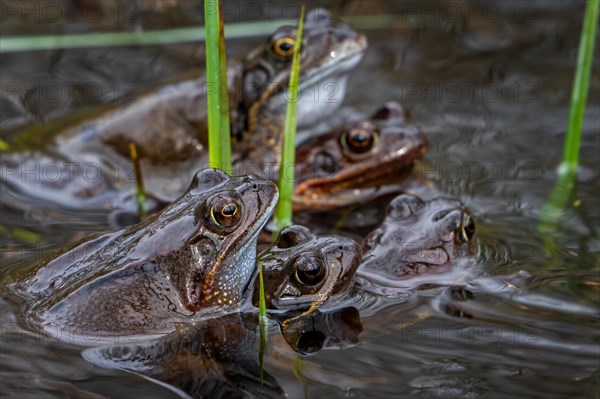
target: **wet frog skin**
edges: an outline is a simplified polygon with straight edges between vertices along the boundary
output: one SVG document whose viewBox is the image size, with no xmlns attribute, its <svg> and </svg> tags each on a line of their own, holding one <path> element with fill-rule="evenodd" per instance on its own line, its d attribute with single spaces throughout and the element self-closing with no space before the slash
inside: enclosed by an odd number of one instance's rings
<svg viewBox="0 0 600 399">
<path fill-rule="evenodd" d="M 270 181 L 257 177 L 230 178 L 222 171 L 210 169 L 198 172 L 185 194 L 161 212 L 150 216 L 142 222 L 127 229 L 99 236 L 77 246 L 42 264 L 22 280 L 12 286 L 31 302 L 27 312 L 52 335 L 60 336 L 66 333 L 103 339 L 103 333 L 128 335 L 172 329 L 173 321 L 187 320 L 198 312 L 202 313 L 230 308 L 238 303 L 255 267 L 256 241 L 258 233 L 270 215 L 278 197 L 276 186 Z"/>
<path fill-rule="evenodd" d="M 352 239 L 337 235 L 315 236 L 306 227 L 298 225 L 292 225 L 283 229 L 275 243 L 269 248 L 257 256 L 257 262 L 262 265 L 266 307 L 269 309 L 286 310 L 315 309 L 333 296 L 342 296 L 347 292 L 353 281 L 354 274 L 360 262 L 362 253 L 359 245 Z M 259 285 L 257 277 L 254 284 L 253 302 L 257 307 L 259 296 Z"/>
<path fill-rule="evenodd" d="M 363 242 L 364 258 L 356 274 L 376 285 L 390 287 L 414 277 L 431 275 L 446 270 L 455 263 L 464 255 L 472 253 L 474 249 L 475 224 L 469 212 L 461 202 L 446 197 L 435 198 L 426 202 L 414 195 L 404 194 L 393 199 L 387 209 L 387 214 L 382 224 L 368 235 Z"/>
<path fill-rule="evenodd" d="M 426 136 L 414 125 L 408 123 L 403 109 L 398 103 L 389 102 L 376 111 L 370 118 L 350 123 L 338 130 L 316 137 L 301 144 L 297 151 L 297 164 L 296 169 L 300 172 L 297 178 L 298 183 L 294 192 L 294 210 L 325 211 L 331 209 L 372 200 L 382 194 L 381 186 L 402 181 L 427 151 L 428 143 Z"/>
</svg>

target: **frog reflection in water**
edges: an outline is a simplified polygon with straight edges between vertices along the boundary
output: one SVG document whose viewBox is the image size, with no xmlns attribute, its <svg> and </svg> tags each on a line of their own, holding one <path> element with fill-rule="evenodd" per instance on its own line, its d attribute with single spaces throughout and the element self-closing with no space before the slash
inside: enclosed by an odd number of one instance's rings
<svg viewBox="0 0 600 399">
<path fill-rule="evenodd" d="M 324 211 L 335 208 L 371 200 L 385 193 L 389 195 L 391 191 L 380 188 L 383 185 L 400 182 L 407 177 L 416 162 L 422 158 L 427 150 L 428 144 L 426 136 L 414 125 L 407 123 L 405 112 L 399 103 L 389 102 L 374 113 L 370 118 L 350 123 L 342 128 L 306 141 L 297 150 L 297 170 L 301 171 L 297 179 L 298 183 L 294 193 L 294 209 L 300 210 Z M 402 191 L 401 186 L 395 185 L 392 193 Z"/>
<path fill-rule="evenodd" d="M 354 274 L 360 262 L 362 253 L 360 246 L 352 239 L 337 235 L 315 236 L 306 227 L 298 225 L 292 225 L 283 229 L 275 243 L 269 248 L 257 256 L 257 261 L 262 266 L 265 291 L 265 300 L 267 309 L 288 310 L 295 310 L 304 309 L 309 313 L 321 305 L 332 297 L 341 296 L 347 293 L 353 281 Z M 259 294 L 258 278 L 256 278 L 255 284 L 248 287 L 254 287 L 253 302 L 258 307 Z"/>
<path fill-rule="evenodd" d="M 102 209 L 122 206 L 123 197 L 115 194 L 134 189 L 134 179 L 130 179 L 129 144 L 135 143 L 141 159 L 147 193 L 167 203 L 181 195 L 196 170 L 206 167 L 207 117 L 204 107 L 207 83 L 204 79 L 192 79 L 165 86 L 129 105 L 109 112 L 96 119 L 59 135 L 51 154 L 27 153 L 4 154 L 2 162 L 2 182 L 15 193 L 3 199 L 19 209 L 22 203 L 19 194 L 40 200 L 39 206 L 45 208 L 50 201 L 67 208 Z M 267 43 L 250 52 L 242 62 L 232 62 L 228 69 L 228 81 L 234 160 L 245 159 L 259 160 L 258 165 L 238 164 L 235 175 L 257 174 L 266 175 L 264 165 L 274 165 L 279 159 L 279 143 L 287 104 L 286 94 L 296 32 L 294 27 L 281 27 L 269 38 Z M 300 91 L 306 93 L 326 91 L 332 95 L 319 102 L 307 93 L 297 104 L 299 128 L 307 127 L 330 114 L 340 105 L 345 93 L 348 71 L 358 64 L 366 47 L 366 39 L 345 24 L 332 24 L 330 15 L 319 8 L 307 14 L 303 37 L 300 72 Z M 31 170 L 41 169 L 50 164 L 52 174 L 42 173 L 32 176 Z"/>
<path fill-rule="evenodd" d="M 38 269 L 14 287 L 33 302 L 28 311 L 38 319 L 48 333 L 58 335 L 67 333 L 79 336 L 86 336 L 101 340 L 103 333 L 125 335 L 141 333 L 161 332 L 172 329 L 174 321 L 188 320 L 198 312 L 204 313 L 237 305 L 255 267 L 257 235 L 270 215 L 277 200 L 277 188 L 271 181 L 256 177 L 230 178 L 222 171 L 210 169 L 198 173 L 184 195 L 164 210 L 125 230 L 98 236 L 67 251 L 55 259 L 42 263 Z"/>
<path fill-rule="evenodd" d="M 235 313 L 193 324 L 180 324 L 176 331 L 152 341 L 138 344 L 107 346 L 86 349 L 82 354 L 85 359 L 101 367 L 122 369 L 132 371 L 179 388 L 194 398 L 282 398 L 286 396 L 276 379 L 269 374 L 269 369 L 262 371 L 258 358 L 258 319 L 256 313 Z M 296 352 L 303 354 L 312 354 L 325 348 L 344 348 L 357 344 L 362 328 L 358 312 L 355 308 L 345 308 L 326 313 L 315 312 L 308 316 L 297 318 L 286 326 L 281 322 L 291 315 L 282 314 L 278 316 L 285 342 Z M 270 337 L 269 350 L 277 350 L 278 341 Z"/>
<path fill-rule="evenodd" d="M 415 278 L 425 284 L 431 281 L 432 274 L 446 271 L 465 255 L 473 254 L 475 226 L 473 219 L 462 203 L 453 199 L 440 197 L 425 202 L 415 195 L 405 194 L 397 197 L 388 205 L 386 217 L 382 224 L 369 234 L 363 241 L 364 258 L 356 274 L 376 286 L 389 287 L 403 287 L 406 281 Z"/>
</svg>

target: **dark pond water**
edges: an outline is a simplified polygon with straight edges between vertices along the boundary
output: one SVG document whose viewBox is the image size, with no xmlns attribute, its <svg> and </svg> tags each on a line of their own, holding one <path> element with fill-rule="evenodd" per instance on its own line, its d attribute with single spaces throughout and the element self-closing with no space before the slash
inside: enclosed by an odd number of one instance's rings
<svg viewBox="0 0 600 399">
<path fill-rule="evenodd" d="M 477 222 L 478 250 L 476 262 L 464 266 L 453 287 L 391 294 L 387 299 L 357 295 L 348 305 L 360 308 L 360 323 L 353 310 L 331 309 L 331 315 L 311 320 L 301 332 L 290 332 L 287 339 L 317 352 L 309 356 L 299 355 L 272 324 L 265 357 L 266 385 L 249 389 L 259 396 L 272 397 L 284 390 L 290 398 L 395 398 L 399 397 L 448 398 L 596 398 L 600 389 L 600 237 L 600 82 L 597 53 L 584 125 L 575 204 L 567 209 L 554 233 L 538 233 L 541 210 L 552 189 L 561 155 L 584 2 L 550 1 L 452 2 L 316 2 L 366 27 L 361 15 L 394 15 L 364 30 L 369 40 L 369 52 L 350 80 L 348 97 L 340 111 L 316 130 L 371 113 L 379 104 L 392 100 L 401 102 L 430 139 L 430 149 L 420 169 L 441 192 L 466 202 Z M 259 350 L 252 323 L 212 321 L 186 337 L 198 335 L 215 343 L 198 351 L 208 360 L 173 363 L 166 357 L 153 370 L 127 361 L 130 352 L 156 354 L 157 350 L 145 346 L 113 349 L 113 363 L 102 350 L 89 349 L 81 356 L 82 348 L 23 331 L 16 322 L 16 310 L 4 304 L 1 315 L 0 385 L 3 396 L 17 398 L 186 397 L 183 392 L 142 376 L 150 376 L 198 391 L 201 377 L 217 373 L 207 365 L 212 360 L 229 364 L 233 377 L 248 382 L 258 373 L 253 355 Z M 182 45 L 32 52 L 1 56 L 2 109 L 0 127 L 8 139 L 24 127 L 56 120 L 102 104 L 126 101 L 131 95 L 203 63 L 201 45 Z M 103 228 L 92 215 L 55 218 L 31 208 L 27 212 L 2 209 L 2 275 L 9 273 L 50 253 L 66 241 Z M 129 18 L 90 21 L 72 16 L 55 23 L 34 12 L 27 17 L 5 12 L 0 30 L 4 34 L 68 32 L 117 29 L 151 29 L 199 24 L 202 19 L 197 4 L 187 2 L 163 14 L 131 8 Z M 358 237 L 381 217 L 380 205 L 355 212 L 342 229 Z M 231 55 L 241 54 L 263 39 L 232 40 L 227 46 Z M 230 3 L 234 10 L 227 15 L 234 22 L 249 9 Z M 38 235 L 32 244 L 22 244 L 23 228 Z M 180 377 L 166 377 L 165 364 L 171 364 Z M 268 2 L 279 16 L 287 3 Z M 135 374 L 111 368 L 117 366 L 138 370 Z M 58 89 L 64 94 L 49 99 L 49 91 Z M 227 331 L 239 331 L 234 339 L 227 341 Z M 544 241 L 552 242 L 554 254 L 548 253 Z M 312 217 L 301 219 L 323 229 Z M 194 346 L 183 340 L 178 347 Z M 506 278 L 522 271 L 521 277 Z"/>
</svg>

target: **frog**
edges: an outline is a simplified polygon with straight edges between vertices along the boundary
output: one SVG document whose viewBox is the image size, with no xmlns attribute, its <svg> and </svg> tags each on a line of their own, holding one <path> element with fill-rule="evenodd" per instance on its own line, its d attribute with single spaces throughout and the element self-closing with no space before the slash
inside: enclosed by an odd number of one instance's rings
<svg viewBox="0 0 600 399">
<path fill-rule="evenodd" d="M 359 244 L 351 238 L 340 235 L 315 235 L 307 227 L 293 224 L 282 229 L 274 243 L 257 256 L 257 262 L 262 270 L 266 308 L 274 312 L 305 310 L 304 315 L 309 314 L 328 301 L 334 302 L 338 298 L 344 297 L 352 285 L 354 276 L 362 257 L 362 251 Z M 255 276 L 254 283 L 248 286 L 253 289 L 252 301 L 256 307 L 259 301 L 259 279 Z"/>
<path fill-rule="evenodd" d="M 10 284 L 11 289 L 24 297 L 28 305 L 25 311 L 28 320 L 38 325 L 49 334 L 64 339 L 75 337 L 80 342 L 89 339 L 101 341 L 110 337 L 161 334 L 173 328 L 173 322 L 194 320 L 206 314 L 223 312 L 238 306 L 245 288 L 252 276 L 255 267 L 257 235 L 270 216 L 278 197 L 277 187 L 271 181 L 257 176 L 231 177 L 217 169 L 206 169 L 197 172 L 185 193 L 162 211 L 149 216 L 141 222 L 128 228 L 91 237 L 42 262 L 22 278 Z"/>
<path fill-rule="evenodd" d="M 340 128 L 312 138 L 302 143 L 297 150 L 295 168 L 299 171 L 294 191 L 293 206 L 296 211 L 324 212 L 347 206 L 371 201 L 383 195 L 400 194 L 404 189 L 399 183 L 408 177 L 414 166 L 427 152 L 428 142 L 426 135 L 415 125 L 410 123 L 407 113 L 399 103 L 391 101 L 386 103 L 374 112 L 370 117 L 349 123 Z"/>
<path fill-rule="evenodd" d="M 23 206 L 19 195 L 37 198 L 49 208 L 54 204 L 71 209 L 112 209 L 123 204 L 118 194 L 124 191 L 133 192 L 136 180 L 130 160 L 130 144 L 134 143 L 141 162 L 146 193 L 157 204 L 169 203 L 181 195 L 196 170 L 209 166 L 224 168 L 224 165 L 210 165 L 207 150 L 208 142 L 207 135 L 208 125 L 206 109 L 202 105 L 211 86 L 204 77 L 195 76 L 162 86 L 136 99 L 126 106 L 113 108 L 90 120 L 86 120 L 71 128 L 55 132 L 51 147 L 46 152 L 34 149 L 3 154 L 0 182 L 5 190 L 14 194 L 3 199 L 16 207 Z M 296 27 L 284 26 L 279 28 L 261 45 L 251 51 L 240 61 L 232 61 L 228 66 L 228 84 L 233 160 L 261 159 L 255 171 L 246 164 L 239 163 L 234 175 L 266 174 L 265 169 L 279 160 L 280 142 L 287 102 L 287 88 L 296 35 Z M 349 73 L 361 60 L 367 46 L 366 37 L 344 24 L 334 24 L 329 13 L 321 8 L 307 13 L 303 34 L 300 65 L 300 96 L 297 105 L 298 128 L 307 127 L 328 116 L 338 108 L 345 94 Z M 327 90 L 327 99 L 316 103 L 311 94 L 316 91 Z"/>
<path fill-rule="evenodd" d="M 363 287 L 370 288 L 387 287 L 391 288 L 428 287 L 435 283 L 436 275 L 449 271 L 463 260 L 469 260 L 476 250 L 475 223 L 471 214 L 464 204 L 458 200 L 447 197 L 435 197 L 426 201 L 417 195 L 406 193 L 396 197 L 389 203 L 383 222 L 365 237 L 362 244 L 364 255 L 356 274 Z"/>
</svg>

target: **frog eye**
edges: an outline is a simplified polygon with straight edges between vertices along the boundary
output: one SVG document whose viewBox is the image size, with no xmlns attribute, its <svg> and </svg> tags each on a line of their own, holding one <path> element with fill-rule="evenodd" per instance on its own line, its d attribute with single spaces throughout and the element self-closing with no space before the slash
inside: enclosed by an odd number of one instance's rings
<svg viewBox="0 0 600 399">
<path fill-rule="evenodd" d="M 292 59 L 294 52 L 295 45 L 296 41 L 295 37 L 291 36 L 285 36 L 283 37 L 274 39 L 271 43 L 271 54 L 277 59 L 281 61 L 288 61 Z"/>
<path fill-rule="evenodd" d="M 343 133 L 341 139 L 343 147 L 350 150 L 352 153 L 359 154 L 365 153 L 371 150 L 376 142 L 379 134 L 375 131 L 362 128 L 355 128 Z"/>
<path fill-rule="evenodd" d="M 321 259 L 314 257 L 307 257 L 303 256 L 298 258 L 295 263 L 295 267 L 296 271 L 295 276 L 297 281 L 303 285 L 308 286 L 314 286 L 322 282 L 326 274 L 326 269 L 325 265 Z"/>
<path fill-rule="evenodd" d="M 464 223 L 460 227 L 459 231 L 458 238 L 460 242 L 465 243 L 469 242 L 472 238 L 475 232 L 475 224 L 472 217 L 467 214 Z"/>
<path fill-rule="evenodd" d="M 221 199 L 214 203 L 210 210 L 212 222 L 219 226 L 230 226 L 234 224 L 239 221 L 240 217 L 240 211 L 239 207 L 235 202 L 230 199 Z"/>
</svg>

